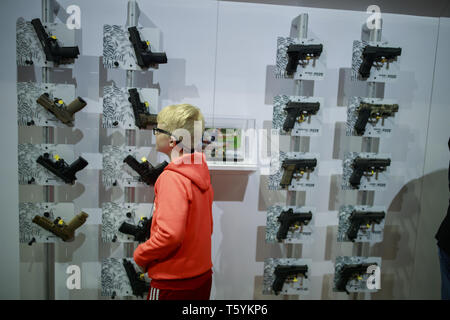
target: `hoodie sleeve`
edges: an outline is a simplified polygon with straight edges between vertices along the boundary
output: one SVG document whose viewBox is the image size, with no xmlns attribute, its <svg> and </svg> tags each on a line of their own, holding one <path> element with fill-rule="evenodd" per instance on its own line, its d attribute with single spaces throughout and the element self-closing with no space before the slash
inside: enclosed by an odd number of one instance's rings
<svg viewBox="0 0 450 320">
<path fill-rule="evenodd" d="M 156 232 L 152 233 L 150 239 L 138 246 L 134 253 L 134 259 L 137 264 L 147 269 L 148 265 L 156 260 L 161 260 L 169 255 L 180 246 L 184 238 L 191 194 L 187 191 L 190 185 L 186 178 L 179 174 L 171 171 L 166 171 L 158 178 L 157 195 L 157 208 L 155 209 L 156 227 Z"/>
</svg>

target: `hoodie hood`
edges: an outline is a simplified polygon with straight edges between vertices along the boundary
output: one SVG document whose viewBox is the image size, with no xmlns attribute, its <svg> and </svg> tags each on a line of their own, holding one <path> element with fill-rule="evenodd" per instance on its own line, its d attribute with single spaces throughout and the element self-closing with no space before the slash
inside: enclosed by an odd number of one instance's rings
<svg viewBox="0 0 450 320">
<path fill-rule="evenodd" d="M 183 155 L 183 156 L 174 160 L 167 165 L 164 171 L 168 170 L 176 172 L 184 176 L 189 179 L 203 192 L 209 189 L 211 184 L 209 170 L 207 164 L 205 155 L 203 153 L 195 152 L 196 153 Z"/>
</svg>

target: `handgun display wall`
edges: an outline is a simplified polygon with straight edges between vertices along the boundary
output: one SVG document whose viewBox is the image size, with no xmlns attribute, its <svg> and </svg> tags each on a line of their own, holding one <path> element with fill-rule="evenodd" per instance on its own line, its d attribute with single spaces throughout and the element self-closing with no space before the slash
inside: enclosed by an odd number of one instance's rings
<svg viewBox="0 0 450 320">
<path fill-rule="evenodd" d="M 327 56 L 322 55 L 324 45 L 308 37 L 308 14 L 302 14 L 294 20 L 292 29 L 298 32 L 296 39 L 289 39 L 278 38 L 277 49 L 277 73 L 278 79 L 281 72 L 280 67 L 283 67 L 286 75 L 295 81 L 295 96 L 286 97 L 281 100 L 279 96 L 274 97 L 273 127 L 279 129 L 281 135 L 291 136 L 290 148 L 292 152 L 284 152 L 279 149 L 279 154 L 272 155 L 271 166 L 271 172 L 276 172 L 269 177 L 269 190 L 287 190 L 289 201 L 297 207 L 285 208 L 276 219 L 279 224 L 275 224 L 272 211 L 274 207 L 269 208 L 267 215 L 266 241 L 270 242 L 274 224 L 279 226 L 276 238 L 282 243 L 310 243 L 314 240 L 312 232 L 313 226 L 312 219 L 318 215 L 312 213 L 311 209 L 297 202 L 296 191 L 306 191 L 306 195 L 317 187 L 320 158 L 319 154 L 307 152 L 298 152 L 301 146 L 301 136 L 321 136 L 320 128 L 324 102 L 323 98 L 318 98 L 305 96 L 305 80 L 322 80 L 326 77 L 323 62 Z M 271 258 L 265 261 L 265 277 L 267 277 L 266 270 L 272 269 L 276 279 L 272 292 L 279 294 L 283 285 L 286 280 L 297 282 L 297 278 L 301 273 L 302 268 L 289 268 L 290 272 L 282 277 L 279 269 L 284 267 L 270 268 Z M 315 118 L 314 126 L 308 131 L 307 120 L 310 124 L 311 117 Z M 286 290 L 281 292 L 286 295 L 298 293 L 291 290 Z M 296 240 L 285 241 L 288 233 Z M 318 58 L 322 60 L 320 64 L 315 62 Z M 262 292 L 267 294 L 271 292 L 266 289 Z M 308 294 L 306 287 L 302 294 Z M 275 124 L 279 122 L 283 122 L 282 126 Z M 300 228 L 300 235 L 295 231 Z M 308 269 L 311 275 L 311 264 Z M 320 109 L 321 117 L 317 117 Z"/>
<path fill-rule="evenodd" d="M 152 186 L 168 162 L 152 166 L 147 159 L 154 158 L 155 151 L 150 147 L 137 148 L 135 144 L 136 130 L 150 129 L 157 125 L 156 118 L 159 107 L 159 90 L 152 88 L 137 88 L 134 84 L 136 78 L 132 71 L 139 70 L 157 69 L 160 64 L 167 64 L 166 54 L 159 49 L 160 33 L 156 28 L 137 28 L 138 7 L 136 1 L 130 1 L 128 9 L 129 26 L 105 25 L 103 37 L 104 42 L 103 61 L 105 68 L 119 68 L 127 71 L 127 87 L 123 88 L 113 85 L 103 87 L 103 101 L 102 128 L 111 129 L 125 130 L 126 141 L 121 145 L 103 145 L 103 152 L 101 182 L 106 190 L 119 189 L 125 194 L 125 203 L 118 201 L 101 203 L 101 241 L 127 243 L 128 255 L 132 254 L 134 243 L 146 241 L 150 236 L 152 203 L 135 203 L 134 188 L 141 186 Z M 50 68 L 71 65 L 80 53 L 78 47 L 74 47 L 75 31 L 66 30 L 66 25 L 55 23 L 41 23 L 41 19 L 33 19 L 30 23 L 21 18 L 17 21 L 17 66 L 44 66 L 42 83 L 18 82 L 18 112 L 19 124 L 26 127 L 37 126 L 44 127 L 45 140 L 50 140 L 55 131 L 51 128 L 78 127 L 74 115 L 88 104 L 82 97 L 76 97 L 76 86 L 50 83 Z M 51 200 L 54 187 L 65 184 L 74 185 L 77 179 L 76 174 L 90 164 L 81 156 L 75 157 L 74 145 L 54 144 L 37 144 L 27 143 L 19 145 L 19 179 L 21 184 L 49 186 L 45 191 L 47 200 Z M 29 244 L 55 242 L 58 237 L 63 241 L 76 241 L 76 232 L 86 221 L 89 215 L 84 212 L 74 216 L 74 203 L 50 202 L 41 203 L 20 203 L 21 241 Z M 108 292 L 108 286 L 113 286 L 111 297 L 139 296 L 145 298 L 147 285 L 142 285 L 141 276 L 127 259 L 106 258 L 103 262 L 101 283 L 104 287 L 101 293 Z M 54 15 L 48 7 L 44 18 Z M 121 287 L 124 278 L 128 283 L 122 291 Z M 43 1 L 44 7 L 52 3 Z M 48 247 L 46 251 L 52 251 L 54 247 Z M 56 263 L 50 259 L 47 264 Z M 112 276 L 107 275 L 113 270 Z"/>
<path fill-rule="evenodd" d="M 30 5 L 30 11 L 17 19 L 17 96 L 19 204 L 22 287 L 34 285 L 36 290 L 24 290 L 23 297 L 46 299 L 145 299 L 150 281 L 131 260 L 135 247 L 149 238 L 154 206 L 154 183 L 170 160 L 156 151 L 153 130 L 158 112 L 167 105 L 189 103 L 199 107 L 207 120 L 203 142 L 214 189 L 212 251 L 213 270 L 212 299 L 408 299 L 415 265 L 415 253 L 423 174 L 431 96 L 437 29 L 435 20 L 419 20 L 413 16 L 385 14 L 381 29 L 366 30 L 366 12 L 205 0 L 141 1 L 102 1 L 80 4 L 83 19 L 81 29 L 68 30 L 62 11 L 68 2 L 60 1 L 60 11 L 47 9 L 40 18 L 40 3 Z M 71 265 L 81 266 L 82 284 L 80 291 L 66 288 L 66 268 Z M 414 39 L 405 36 L 414 32 Z"/>
<path fill-rule="evenodd" d="M 389 136 L 395 125 L 392 116 L 399 111 L 399 106 L 394 99 L 378 99 L 374 95 L 375 82 L 387 82 L 396 80 L 399 72 L 398 56 L 401 55 L 401 48 L 389 48 L 385 42 L 382 46 L 377 42 L 355 41 L 353 48 L 352 81 L 366 81 L 372 90 L 369 98 L 354 97 L 349 99 L 347 119 L 347 135 L 384 138 Z M 298 39 L 278 38 L 276 77 L 289 76 L 295 80 L 295 92 L 304 92 L 305 80 L 321 80 L 325 77 L 322 66 L 314 62 L 320 57 L 322 64 L 326 57 L 321 55 L 325 45 L 307 37 L 308 27 L 308 14 L 302 14 L 293 22 L 292 31 L 298 32 Z M 276 96 L 274 100 L 273 119 L 273 128 L 280 130 L 281 135 L 291 135 L 293 140 L 289 147 L 299 149 L 301 142 L 297 136 L 311 137 L 321 135 L 321 119 L 326 112 L 324 98 L 285 96 Z M 287 152 L 280 151 L 278 156 L 273 156 L 271 163 L 272 174 L 268 185 L 270 190 L 287 189 L 288 193 L 303 190 L 317 190 L 318 173 L 320 169 L 320 154 Z M 385 154 L 347 152 L 343 161 L 342 190 L 362 190 L 363 204 L 367 201 L 367 190 L 380 191 L 386 189 L 391 161 L 391 155 Z M 338 241 L 364 242 L 369 243 L 381 242 L 386 212 L 378 207 L 362 206 L 352 206 L 349 202 L 346 206 L 342 206 L 339 215 Z M 268 208 L 267 214 L 266 241 L 273 241 L 275 237 L 284 243 L 305 243 L 303 231 L 305 227 L 310 236 L 312 214 L 306 206 L 283 208 L 279 204 Z M 354 257 L 336 257 L 336 264 L 335 281 L 334 291 L 357 292 L 374 292 L 381 287 L 376 285 L 370 290 L 364 285 L 372 271 L 366 270 L 371 265 L 365 259 Z M 286 197 L 296 205 L 297 198 L 294 192 Z M 370 36 L 375 39 L 382 30 L 376 29 L 371 31 Z M 347 259 L 353 263 L 352 267 L 342 266 Z M 377 258 L 376 268 L 381 268 L 381 258 Z M 355 276 L 360 283 L 348 284 Z M 363 141 L 363 149 L 366 143 L 370 149 L 372 141 Z M 308 129 L 311 118 L 315 119 L 314 125 Z M 289 241 L 285 240 L 289 232 Z"/>
</svg>

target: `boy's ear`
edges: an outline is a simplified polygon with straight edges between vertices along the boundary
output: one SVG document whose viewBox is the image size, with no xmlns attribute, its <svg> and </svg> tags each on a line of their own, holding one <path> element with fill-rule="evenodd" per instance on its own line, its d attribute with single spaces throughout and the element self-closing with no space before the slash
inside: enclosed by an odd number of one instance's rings
<svg viewBox="0 0 450 320">
<path fill-rule="evenodd" d="M 175 147 L 176 143 L 176 139 L 175 141 L 174 137 L 170 137 L 169 144 L 170 147 Z"/>
<path fill-rule="evenodd" d="M 170 139 L 170 145 L 171 147 L 175 147 L 178 144 L 183 140 L 183 137 L 180 136 L 178 140 L 176 139 L 174 138 L 176 137 L 171 136 Z"/>
</svg>

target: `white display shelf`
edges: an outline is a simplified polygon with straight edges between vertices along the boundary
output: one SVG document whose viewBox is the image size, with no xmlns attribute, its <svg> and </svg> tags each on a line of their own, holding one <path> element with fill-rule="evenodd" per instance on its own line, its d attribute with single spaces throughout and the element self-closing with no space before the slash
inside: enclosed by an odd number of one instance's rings
<svg viewBox="0 0 450 320">
<path fill-rule="evenodd" d="M 256 158 L 256 144 L 255 119 L 244 119 L 240 117 L 234 117 L 228 116 L 224 117 L 218 116 L 205 116 L 205 128 L 230 129 L 240 129 L 242 134 L 240 140 L 239 148 L 235 150 L 239 156 L 239 161 L 235 162 L 233 160 L 233 151 L 230 150 L 231 154 L 227 155 L 227 161 L 222 161 L 222 159 L 207 159 L 208 166 L 211 171 L 246 171 L 250 172 L 259 170 L 258 169 Z M 218 151 L 221 152 L 219 144 Z"/>
<path fill-rule="evenodd" d="M 212 171 L 249 171 L 249 172 L 258 170 L 258 168 L 256 164 L 241 163 L 230 163 L 214 161 L 209 161 L 207 162 L 209 170 Z"/>
</svg>

